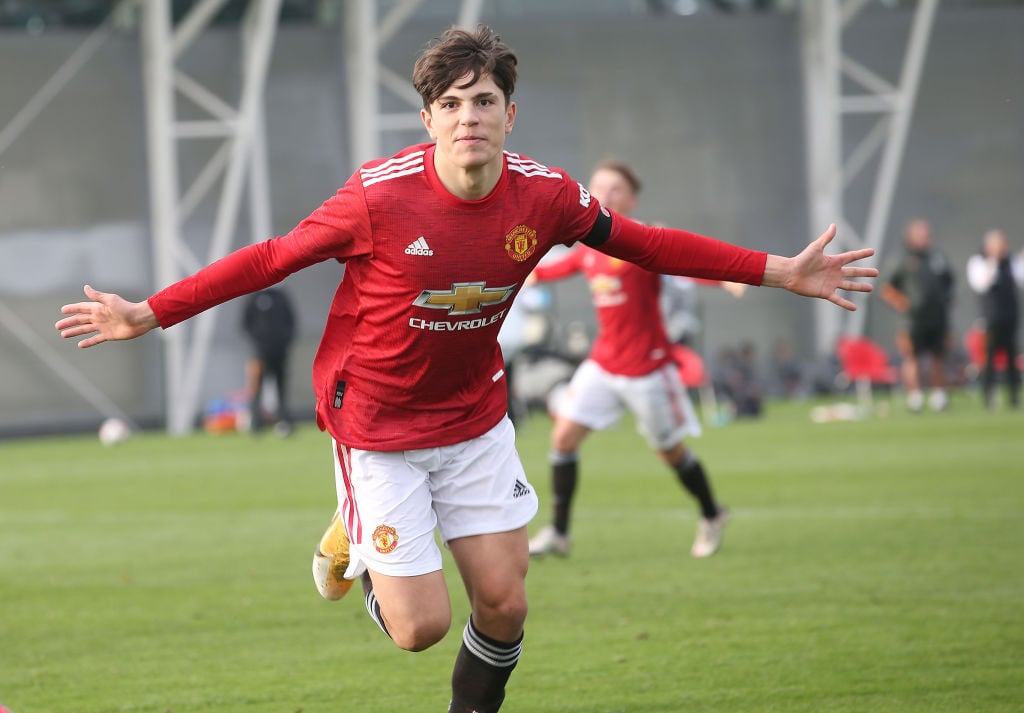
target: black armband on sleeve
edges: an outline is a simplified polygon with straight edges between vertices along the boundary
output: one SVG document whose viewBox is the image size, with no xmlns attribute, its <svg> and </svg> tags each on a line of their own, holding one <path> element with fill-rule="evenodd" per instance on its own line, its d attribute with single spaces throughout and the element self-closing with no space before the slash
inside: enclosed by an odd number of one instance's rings
<svg viewBox="0 0 1024 713">
<path fill-rule="evenodd" d="M 596 248 L 605 243 L 611 236 L 612 219 L 610 214 L 603 207 L 599 212 L 596 220 L 586 238 L 581 241 L 586 245 L 592 248 Z"/>
</svg>

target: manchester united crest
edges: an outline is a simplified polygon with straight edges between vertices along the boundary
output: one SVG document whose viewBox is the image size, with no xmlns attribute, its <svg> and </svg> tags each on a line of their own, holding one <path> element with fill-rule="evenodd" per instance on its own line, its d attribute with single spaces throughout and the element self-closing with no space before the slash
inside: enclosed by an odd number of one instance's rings
<svg viewBox="0 0 1024 713">
<path fill-rule="evenodd" d="M 375 549 L 382 554 L 387 554 L 393 551 L 397 547 L 398 537 L 396 531 L 393 527 L 381 524 L 373 532 L 372 539 Z"/>
<path fill-rule="evenodd" d="M 514 260 L 518 262 L 522 262 L 529 258 L 535 251 L 537 243 L 537 231 L 524 224 L 520 224 L 513 228 L 505 237 L 505 245 L 508 255 Z"/>
</svg>

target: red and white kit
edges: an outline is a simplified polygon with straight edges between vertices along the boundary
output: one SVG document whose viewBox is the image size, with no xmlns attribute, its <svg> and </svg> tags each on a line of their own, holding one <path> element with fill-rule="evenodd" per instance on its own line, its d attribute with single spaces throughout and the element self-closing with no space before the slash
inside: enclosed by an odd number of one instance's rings
<svg viewBox="0 0 1024 713">
<path fill-rule="evenodd" d="M 574 374 L 567 390 L 556 405 L 559 415 L 594 430 L 605 429 L 615 424 L 627 408 L 636 415 L 638 428 L 654 449 L 666 449 L 685 437 L 701 435 L 700 424 L 671 355 L 671 343 L 664 328 L 659 301 L 663 280 L 661 275 L 581 245 L 557 260 L 540 265 L 533 273 L 539 282 L 563 279 L 581 272 L 586 277 L 597 316 L 598 330 L 591 352 Z"/>
<path fill-rule="evenodd" d="M 648 227 L 610 215 L 571 176 L 506 151 L 502 175 L 492 193 L 476 202 L 457 199 L 442 186 L 433 168 L 433 144 L 408 147 L 390 159 L 368 162 L 334 195 L 286 235 L 244 248 L 149 298 L 149 304 L 164 329 L 237 296 L 265 288 L 310 265 L 332 259 L 345 263 L 345 274 L 335 295 L 313 370 L 318 423 L 346 448 L 374 451 L 405 451 L 459 444 L 487 433 L 506 416 L 506 391 L 497 334 L 509 307 L 524 280 L 551 246 L 586 241 L 619 258 L 635 261 L 653 271 L 759 284 L 767 254 L 732 246 L 682 231 Z M 386 514 L 370 513 L 354 491 L 366 529 L 372 532 Z M 517 477 L 513 477 L 508 498 L 512 503 Z"/>
</svg>

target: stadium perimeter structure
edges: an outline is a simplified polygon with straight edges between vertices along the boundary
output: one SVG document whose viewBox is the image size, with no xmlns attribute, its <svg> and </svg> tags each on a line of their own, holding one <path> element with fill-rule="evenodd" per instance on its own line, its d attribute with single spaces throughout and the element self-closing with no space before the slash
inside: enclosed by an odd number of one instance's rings
<svg viewBox="0 0 1024 713">
<path fill-rule="evenodd" d="M 166 285 L 227 254 L 239 225 L 243 193 L 247 200 L 250 241 L 263 240 L 272 233 L 262 98 L 282 0 L 250 0 L 241 24 L 242 91 L 233 105 L 185 72 L 181 62 L 195 38 L 208 28 L 227 0 L 199 0 L 177 24 L 172 22 L 172 0 L 122 0 L 107 18 L 0 132 L 0 156 L 85 63 L 116 25 L 138 27 L 142 41 L 146 110 L 150 213 L 156 280 Z M 898 80 L 884 79 L 842 51 L 842 34 L 871 0 L 800 0 L 804 69 L 808 194 L 811 226 L 838 221 L 845 250 L 868 245 L 880 251 L 938 0 L 921 0 L 917 3 Z M 420 99 L 405 78 L 379 62 L 380 49 L 415 12 L 423 0 L 398 0 L 379 18 L 377 0 L 345 0 L 345 75 L 350 96 L 350 138 L 354 166 L 377 155 L 382 133 L 419 128 Z M 164 332 L 165 420 L 168 432 L 182 434 L 191 431 L 200 412 L 200 385 L 216 324 L 216 314 L 210 311 L 183 328 Z M 125 415 L 74 367 L 24 327 L 13 312 L 0 302 L 0 322 L 67 384 L 105 416 Z M 850 317 L 824 303 L 816 313 L 816 347 L 821 354 L 830 351 L 840 333 L 861 333 L 866 303 L 861 300 L 861 310 Z M 203 256 L 196 255 L 182 237 L 182 227 L 198 205 L 219 187 L 215 226 Z M 844 211 L 843 192 L 879 154 L 871 201 L 863 230 Z M 214 139 L 215 146 L 204 166 L 187 187 L 180 186 L 178 156 L 182 142 Z M 875 125 L 857 140 L 853 151 L 843 156 L 844 118 L 856 114 L 877 114 Z M 461 0 L 456 25 L 475 26 L 484 8 L 483 0 Z M 409 112 L 381 112 L 380 90 L 385 89 L 409 103 Z M 203 118 L 180 119 L 179 98 L 186 100 Z M 857 92 L 843 91 L 852 82 Z"/>
</svg>

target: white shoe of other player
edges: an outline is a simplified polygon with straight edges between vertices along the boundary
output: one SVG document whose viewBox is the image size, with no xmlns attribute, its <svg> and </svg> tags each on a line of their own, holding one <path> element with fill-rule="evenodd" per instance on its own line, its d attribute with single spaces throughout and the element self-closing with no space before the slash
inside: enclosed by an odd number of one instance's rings
<svg viewBox="0 0 1024 713">
<path fill-rule="evenodd" d="M 704 558 L 715 554 L 721 546 L 724 528 L 729 519 L 729 510 L 719 506 L 719 513 L 713 518 L 701 518 L 698 524 L 697 534 L 691 550 L 691 556 L 698 558 Z"/>
<path fill-rule="evenodd" d="M 326 600 L 340 600 L 353 585 L 353 580 L 344 577 L 350 563 L 349 542 L 345 529 L 336 512 L 328 528 L 323 535 L 314 554 L 312 565 L 312 573 L 317 590 Z"/>
<path fill-rule="evenodd" d="M 564 557 L 569 554 L 571 546 L 571 540 L 569 536 L 558 533 L 552 524 L 541 529 L 534 537 L 529 540 L 529 556 L 543 556 L 549 554 L 553 554 Z"/>
<path fill-rule="evenodd" d="M 915 413 L 917 413 L 921 411 L 924 405 L 925 399 L 923 392 L 919 390 L 912 390 L 907 393 L 906 398 L 907 405 L 909 410 Z"/>
<path fill-rule="evenodd" d="M 942 389 L 934 389 L 930 392 L 928 400 L 929 406 L 933 411 L 938 412 L 944 411 L 948 408 L 949 400 L 946 391 Z"/>
</svg>

